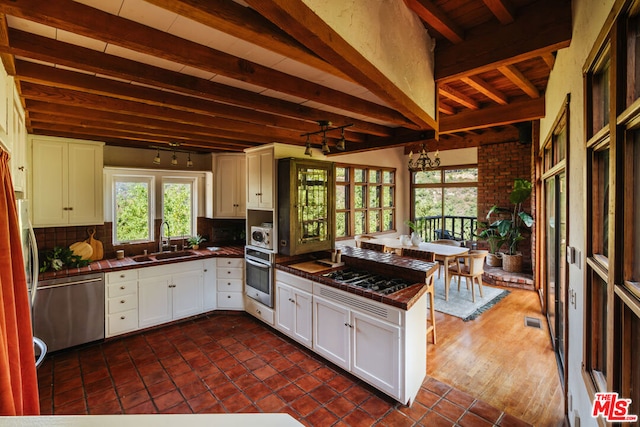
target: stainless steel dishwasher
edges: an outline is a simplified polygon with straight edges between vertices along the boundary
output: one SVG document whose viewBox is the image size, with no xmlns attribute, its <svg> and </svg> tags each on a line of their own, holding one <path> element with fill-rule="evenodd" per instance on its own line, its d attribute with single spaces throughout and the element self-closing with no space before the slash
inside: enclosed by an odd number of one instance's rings
<svg viewBox="0 0 640 427">
<path fill-rule="evenodd" d="M 34 327 L 34 334 L 46 342 L 49 351 L 55 351 L 86 343 L 104 338 L 105 325 L 104 278 L 103 273 L 94 273 L 77 276 L 39 281 L 33 309 Z"/>
</svg>

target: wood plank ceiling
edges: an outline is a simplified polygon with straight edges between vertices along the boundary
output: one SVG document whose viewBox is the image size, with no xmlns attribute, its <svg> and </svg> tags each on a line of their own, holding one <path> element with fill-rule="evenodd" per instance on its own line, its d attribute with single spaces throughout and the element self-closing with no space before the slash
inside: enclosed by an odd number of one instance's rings
<svg viewBox="0 0 640 427">
<path fill-rule="evenodd" d="M 544 93 L 557 50 L 569 46 L 571 34 L 571 4 L 564 0 L 404 0 L 404 4 L 421 19 L 435 43 L 434 58 L 438 108 L 435 126 L 430 126 L 395 94 L 379 86 L 364 64 L 344 64 L 352 58 L 331 59 L 342 52 L 311 39 L 316 30 L 303 15 L 310 10 L 298 0 L 80 0 L 0 0 L 0 56 L 8 72 L 16 78 L 30 133 L 105 141 L 112 145 L 144 147 L 179 143 L 185 149 L 201 152 L 236 151 L 273 141 L 302 145 L 306 142 L 301 134 L 319 131 L 318 120 L 330 120 L 333 126 L 353 125 L 345 130 L 346 152 L 361 151 L 439 139 L 438 149 L 454 148 L 456 139 L 489 128 L 534 120 L 544 116 Z M 328 135 L 332 154 L 341 133 L 334 131 Z M 310 136 L 316 146 L 322 135 Z"/>
</svg>

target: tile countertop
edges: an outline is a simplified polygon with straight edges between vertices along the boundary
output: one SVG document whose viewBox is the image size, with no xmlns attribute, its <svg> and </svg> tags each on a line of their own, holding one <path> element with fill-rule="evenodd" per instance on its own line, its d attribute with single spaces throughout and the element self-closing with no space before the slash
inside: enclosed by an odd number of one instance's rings
<svg viewBox="0 0 640 427">
<path fill-rule="evenodd" d="M 39 274 L 38 279 L 41 280 L 73 276 L 83 274 L 115 271 L 119 270 L 123 270 L 175 263 L 215 257 L 244 258 L 244 246 L 220 246 L 217 250 L 213 251 L 204 248 L 196 250 L 188 249 L 196 254 L 191 256 L 146 262 L 138 262 L 134 261 L 134 257 L 126 257 L 120 260 L 114 258 L 97 261 L 90 263 L 87 267 L 63 269 L 58 271 L 49 271 Z"/>
<path fill-rule="evenodd" d="M 383 253 L 366 249 L 345 246 L 340 248 L 345 266 L 336 268 L 330 268 L 314 273 L 309 273 L 290 266 L 302 260 L 298 257 L 292 259 L 280 258 L 276 264 L 276 269 L 280 270 L 354 294 L 405 310 L 409 310 L 426 292 L 425 277 L 436 272 L 438 268 L 438 263 L 404 257 L 391 253 Z M 345 268 L 351 268 L 367 270 L 388 277 L 396 277 L 415 282 L 416 284 L 388 295 L 384 295 L 370 290 L 338 282 L 332 279 L 322 276 L 328 272 Z"/>
</svg>

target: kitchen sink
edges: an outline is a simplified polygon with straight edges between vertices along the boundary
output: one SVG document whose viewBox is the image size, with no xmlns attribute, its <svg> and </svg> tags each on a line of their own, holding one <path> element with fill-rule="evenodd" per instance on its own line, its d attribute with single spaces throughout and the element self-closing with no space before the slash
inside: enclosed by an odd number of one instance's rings
<svg viewBox="0 0 640 427">
<path fill-rule="evenodd" d="M 198 254 L 192 251 L 186 250 L 187 251 L 167 252 L 162 252 L 154 253 L 147 255 L 141 255 L 132 257 L 133 261 L 140 263 L 158 261 L 170 259 L 190 257 Z"/>
<path fill-rule="evenodd" d="M 131 258 L 136 262 L 147 262 L 154 261 L 154 259 L 148 256 L 143 255 L 139 256 L 135 256 Z"/>
<path fill-rule="evenodd" d="M 165 252 L 152 255 L 154 256 L 156 260 L 161 260 L 177 258 L 193 256 L 197 254 L 196 253 L 192 251 L 180 251 L 176 252 Z"/>
</svg>

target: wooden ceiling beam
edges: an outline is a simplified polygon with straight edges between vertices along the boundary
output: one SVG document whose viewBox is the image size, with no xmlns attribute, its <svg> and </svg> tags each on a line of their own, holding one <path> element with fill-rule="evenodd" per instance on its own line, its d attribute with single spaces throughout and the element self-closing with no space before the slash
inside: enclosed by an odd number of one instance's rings
<svg viewBox="0 0 640 427">
<path fill-rule="evenodd" d="M 543 60 L 550 70 L 552 70 L 554 66 L 556 57 L 555 56 L 552 52 L 548 52 L 541 55 L 542 60 Z"/>
<path fill-rule="evenodd" d="M 438 102 L 438 108 L 440 112 L 448 115 L 452 115 L 456 113 L 456 111 L 454 107 L 445 103 L 440 100 Z"/>
<path fill-rule="evenodd" d="M 475 27 L 467 33 L 465 43 L 438 47 L 435 51 L 435 74 L 437 83 L 444 83 L 495 69 L 500 66 L 513 64 L 564 48 L 569 46 L 572 34 L 571 1 L 538 0 L 521 8 L 515 21 L 508 25 L 492 22 Z"/>
<path fill-rule="evenodd" d="M 14 55 L 54 64 L 59 64 L 75 69 L 107 76 L 121 80 L 134 81 L 142 84 L 184 93 L 222 103 L 229 106 L 228 114 L 237 111 L 234 105 L 252 110 L 268 111 L 274 114 L 273 121 L 279 121 L 274 116 L 279 115 L 308 122 L 322 120 L 329 120 L 338 125 L 354 123 L 352 130 L 378 136 L 389 136 L 393 133 L 389 128 L 349 117 L 312 108 L 262 95 L 195 77 L 171 71 L 111 55 L 16 30 L 10 30 L 11 47 L 2 48 Z"/>
<path fill-rule="evenodd" d="M 480 108 L 478 103 L 474 100 L 468 96 L 452 88 L 447 85 L 439 85 L 438 89 L 440 95 L 456 102 L 468 108 L 473 110 L 477 110 Z"/>
<path fill-rule="evenodd" d="M 533 83 L 528 79 L 513 65 L 506 65 L 497 68 L 504 75 L 512 82 L 532 98 L 536 98 L 540 97 L 540 93 Z"/>
<path fill-rule="evenodd" d="M 353 153 L 402 146 L 412 142 L 422 141 L 432 139 L 435 137 L 435 131 L 433 130 L 416 131 L 404 129 L 398 129 L 397 133 L 394 137 L 390 138 L 371 137 L 368 141 L 358 144 L 352 144 L 348 145 L 346 150 L 335 154 Z"/>
<path fill-rule="evenodd" d="M 425 142 L 432 152 L 437 149 L 442 150 L 458 149 L 476 147 L 483 145 L 487 145 L 511 142 L 518 141 L 518 130 L 512 126 L 508 126 L 501 129 L 488 129 L 480 135 L 470 133 L 458 134 L 447 134 L 443 135 L 437 140 L 429 140 Z M 404 152 L 405 156 L 413 148 L 415 153 L 415 145 L 406 145 Z"/>
<path fill-rule="evenodd" d="M 147 134 L 111 129 L 95 128 L 87 126 L 76 126 L 62 123 L 32 122 L 33 128 L 42 131 L 54 131 L 62 133 L 68 132 L 73 134 L 82 133 L 94 135 L 98 137 L 108 137 L 138 141 L 142 141 L 147 143 L 166 144 L 174 142 L 178 142 L 185 148 L 192 144 L 196 146 L 211 145 L 217 142 L 213 139 L 209 140 L 198 140 L 176 136 L 151 135 Z M 224 144 L 224 148 L 229 148 L 234 147 L 238 149 L 248 148 L 244 145 L 234 145 Z"/>
<path fill-rule="evenodd" d="M 490 9 L 494 16 L 498 19 L 501 24 L 505 25 L 511 23 L 515 20 L 515 12 L 512 7 L 508 2 L 508 0 L 483 0 L 486 6 Z"/>
<path fill-rule="evenodd" d="M 277 0 L 266 1 L 262 0 L 245 0 L 252 8 L 295 38 L 302 41 L 310 49 L 331 64 L 340 69 L 388 104 L 397 112 L 409 120 L 412 124 L 400 123 L 396 121 L 385 120 L 410 129 L 434 129 L 438 126 L 434 118 L 425 111 L 423 107 L 416 102 L 410 93 L 406 92 L 384 73 L 370 60 L 353 46 L 337 31 L 324 21 L 310 8 L 303 1 Z M 373 117 L 370 113 L 361 113 L 366 116 Z M 351 106 L 350 111 L 359 112 Z M 424 73 L 424 79 L 429 78 L 428 74 Z"/>
<path fill-rule="evenodd" d="M 245 139 L 250 137 L 258 142 L 271 142 L 278 139 L 295 144 L 303 142 L 298 133 L 284 133 L 274 128 L 259 126 L 247 132 L 244 122 L 233 122 L 209 116 L 167 107 L 163 107 L 91 94 L 72 90 L 55 88 L 22 81 L 22 96 L 28 100 L 35 100 L 71 106 L 81 106 L 93 110 L 108 111 L 145 117 L 165 119 L 172 119 L 177 122 L 184 123 L 192 123 L 196 120 L 200 125 L 209 126 L 212 133 L 231 138 Z"/>
<path fill-rule="evenodd" d="M 18 2 L 0 2 L 0 12 L 98 40 L 166 60 L 186 65 L 230 78 L 348 111 L 400 126 L 414 127 L 413 123 L 393 109 L 323 86 L 199 44 L 173 35 L 99 10 L 71 0 L 58 0 L 54 2 L 42 2 L 38 0 L 25 0 Z"/>
<path fill-rule="evenodd" d="M 524 121 L 537 120 L 545 116 L 545 106 L 544 97 L 514 103 L 481 109 L 476 111 L 464 111 L 453 116 L 440 118 L 440 127 L 439 132 L 444 134 L 482 128 L 486 128 L 515 123 Z"/>
<path fill-rule="evenodd" d="M 250 8 L 243 6 L 236 2 L 225 0 L 210 0 L 206 1 L 192 0 L 146 0 L 150 3 L 176 13 L 181 16 L 185 17 L 250 43 L 292 59 L 346 80 L 351 80 L 351 78 L 316 55 L 303 45 Z"/>
<path fill-rule="evenodd" d="M 461 43 L 465 38 L 464 31 L 437 6 L 432 2 L 428 0 L 404 0 L 405 4 L 425 22 L 449 41 L 455 44 Z"/>
<path fill-rule="evenodd" d="M 5 14 L 0 14 L 0 45 L 5 46 L 9 46 L 9 31 Z M 10 75 L 15 75 L 15 68 L 14 59 L 13 55 L 6 53 L 0 53 L 0 59 L 2 62 L 6 71 Z"/>
<path fill-rule="evenodd" d="M 499 104 L 504 105 L 508 103 L 507 97 L 501 92 L 478 76 L 468 76 L 461 79 L 462 81 L 476 90 Z"/>
</svg>

